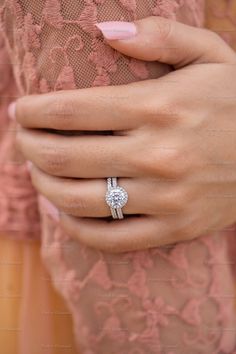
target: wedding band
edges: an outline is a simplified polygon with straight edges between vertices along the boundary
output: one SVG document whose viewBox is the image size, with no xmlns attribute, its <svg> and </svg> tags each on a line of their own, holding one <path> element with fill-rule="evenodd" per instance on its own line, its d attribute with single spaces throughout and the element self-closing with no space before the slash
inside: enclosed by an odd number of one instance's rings
<svg viewBox="0 0 236 354">
<path fill-rule="evenodd" d="M 122 210 L 122 207 L 125 206 L 128 200 L 128 194 L 125 189 L 119 186 L 118 186 L 116 177 L 111 177 L 107 178 L 107 191 L 105 197 L 106 202 L 110 208 L 111 210 L 112 217 L 115 219 L 122 219 L 124 218 Z"/>
</svg>

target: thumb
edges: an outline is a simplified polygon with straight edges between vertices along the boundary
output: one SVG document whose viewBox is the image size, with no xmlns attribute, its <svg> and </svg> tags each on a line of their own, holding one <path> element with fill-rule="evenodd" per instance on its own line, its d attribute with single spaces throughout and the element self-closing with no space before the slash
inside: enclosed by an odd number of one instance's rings
<svg viewBox="0 0 236 354">
<path fill-rule="evenodd" d="M 138 59 L 148 61 L 158 61 L 172 65 L 177 69 L 192 63 L 227 62 L 232 60 L 235 64 L 236 57 L 235 52 L 215 33 L 210 30 L 189 26 L 179 22 L 156 16 L 152 16 L 133 22 L 121 22 L 117 21 L 107 22 L 103 22 L 96 24 L 111 47 L 128 56 Z"/>
</svg>

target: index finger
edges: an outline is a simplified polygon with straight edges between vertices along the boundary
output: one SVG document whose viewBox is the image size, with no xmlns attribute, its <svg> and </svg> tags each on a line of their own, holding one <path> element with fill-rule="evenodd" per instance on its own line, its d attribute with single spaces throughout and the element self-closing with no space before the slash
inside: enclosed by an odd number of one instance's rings
<svg viewBox="0 0 236 354">
<path fill-rule="evenodd" d="M 103 131 L 110 130 L 125 130 L 134 128 L 140 125 L 140 121 L 144 119 L 138 108 L 139 102 L 143 102 L 144 98 L 143 85 L 139 85 L 132 83 L 127 85 L 89 88 L 73 90 L 63 90 L 44 94 L 24 96 L 16 101 L 16 119 L 24 128 L 44 128 L 62 130 L 82 130 L 86 131 L 97 130 Z"/>
</svg>

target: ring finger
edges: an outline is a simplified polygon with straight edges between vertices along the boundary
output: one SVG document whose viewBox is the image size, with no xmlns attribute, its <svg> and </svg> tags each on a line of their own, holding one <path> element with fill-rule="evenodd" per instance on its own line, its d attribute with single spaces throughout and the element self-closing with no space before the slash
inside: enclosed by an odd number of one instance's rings
<svg viewBox="0 0 236 354">
<path fill-rule="evenodd" d="M 79 217 L 107 217 L 111 215 L 110 209 L 105 200 L 105 196 L 107 189 L 107 184 L 106 179 L 73 179 L 56 177 L 47 174 L 34 165 L 32 166 L 31 173 L 32 181 L 36 189 L 48 199 L 63 213 Z M 123 214 L 146 214 L 150 215 L 161 214 L 175 214 L 179 211 L 180 207 L 176 193 L 176 182 L 169 182 L 159 181 L 149 178 L 118 178 L 118 185 L 126 190 L 128 194 L 128 203 L 122 208 Z"/>
</svg>

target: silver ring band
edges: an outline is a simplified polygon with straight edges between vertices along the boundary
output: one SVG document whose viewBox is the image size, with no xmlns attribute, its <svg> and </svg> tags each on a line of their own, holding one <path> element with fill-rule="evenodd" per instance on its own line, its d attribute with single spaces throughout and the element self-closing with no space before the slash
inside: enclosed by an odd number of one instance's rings
<svg viewBox="0 0 236 354">
<path fill-rule="evenodd" d="M 110 208 L 113 219 L 122 219 L 124 218 L 122 210 L 122 207 L 127 204 L 128 198 L 128 194 L 125 190 L 125 189 L 119 186 L 118 186 L 116 177 L 108 177 L 107 180 L 107 190 L 105 198 L 106 202 Z"/>
</svg>

